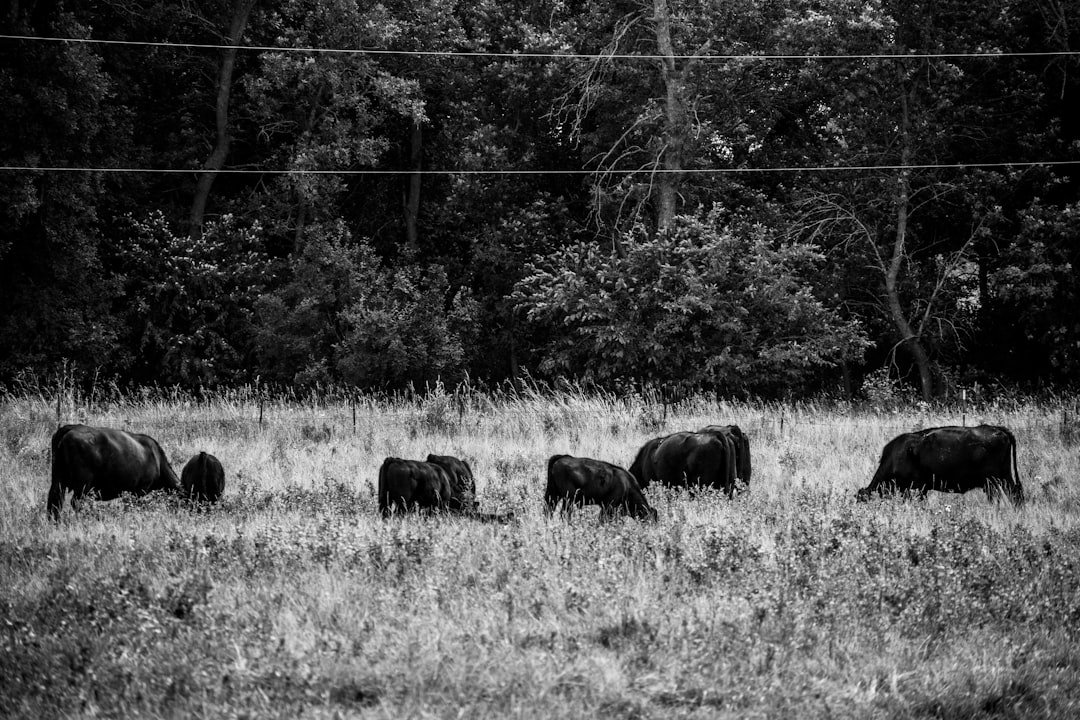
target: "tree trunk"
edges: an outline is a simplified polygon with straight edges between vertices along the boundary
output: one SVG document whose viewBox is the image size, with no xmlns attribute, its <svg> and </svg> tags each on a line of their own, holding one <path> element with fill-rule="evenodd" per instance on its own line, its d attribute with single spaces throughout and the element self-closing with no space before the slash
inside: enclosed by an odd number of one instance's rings
<svg viewBox="0 0 1080 720">
<path fill-rule="evenodd" d="M 906 235 L 910 205 L 910 170 L 906 169 L 911 160 L 910 115 L 907 87 L 902 84 L 900 141 L 901 149 L 901 167 L 897 180 L 897 188 L 895 204 L 896 220 L 895 236 L 889 265 L 885 277 L 886 298 L 890 316 L 900 336 L 900 345 L 907 345 L 919 371 L 922 399 L 929 401 L 933 396 L 933 372 L 932 363 L 918 334 L 913 329 L 904 311 L 900 300 L 898 279 L 905 256 Z"/>
<path fill-rule="evenodd" d="M 671 34 L 671 23 L 667 0 L 653 0 L 654 12 L 654 28 L 660 60 L 661 77 L 665 88 L 665 113 L 660 162 L 660 167 L 664 172 L 659 173 L 655 182 L 657 190 L 657 231 L 662 232 L 670 226 L 676 213 L 685 147 L 684 141 L 686 121 L 684 101 L 684 73 L 677 68 Z"/>
<path fill-rule="evenodd" d="M 419 118 L 413 117 L 409 145 L 409 167 L 413 172 L 409 175 L 403 205 L 403 211 L 405 227 L 405 239 L 407 247 L 410 253 L 415 254 L 419 251 L 418 236 L 418 221 L 422 175 L 418 172 L 422 166 L 422 124 Z"/>
<path fill-rule="evenodd" d="M 228 112 L 237 51 L 251 11 L 257 0 L 235 0 L 232 13 L 227 41 L 230 47 L 223 52 L 218 77 L 217 95 L 215 108 L 216 130 L 215 146 L 203 166 L 203 172 L 199 175 L 189 217 L 189 236 L 196 239 L 201 237 L 204 217 L 210 191 L 218 173 L 223 167 L 229 150 L 230 140 L 228 128 Z"/>
</svg>

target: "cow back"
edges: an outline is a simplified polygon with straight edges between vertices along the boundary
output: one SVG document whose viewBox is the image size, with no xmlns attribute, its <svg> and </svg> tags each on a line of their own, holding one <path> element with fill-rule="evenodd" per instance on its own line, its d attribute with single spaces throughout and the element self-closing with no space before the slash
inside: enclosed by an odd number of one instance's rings
<svg viewBox="0 0 1080 720">
<path fill-rule="evenodd" d="M 730 495 L 734 491 L 735 468 L 735 457 L 730 438 L 723 436 L 719 437 L 711 433 L 681 432 L 666 437 L 658 446 L 654 454 L 655 476 L 660 483 L 673 486 L 708 486 L 724 490 Z"/>
</svg>

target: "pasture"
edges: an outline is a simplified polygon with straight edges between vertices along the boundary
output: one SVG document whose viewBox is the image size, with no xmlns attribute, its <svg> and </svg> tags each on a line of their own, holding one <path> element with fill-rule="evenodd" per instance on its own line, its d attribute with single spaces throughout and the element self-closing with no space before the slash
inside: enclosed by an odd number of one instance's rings
<svg viewBox="0 0 1080 720">
<path fill-rule="evenodd" d="M 263 412 L 242 392 L 200 403 L 184 397 L 64 403 L 63 419 L 148 432 L 160 442 L 177 470 L 199 449 L 216 454 L 227 470 L 224 498 L 209 509 L 162 496 L 88 504 L 75 516 L 66 501 L 59 525 L 46 520 L 50 436 L 56 425 L 55 401 L 37 396 L 5 397 L 0 409 L 0 716 L 31 717 L 896 718 L 1070 717 L 1080 714 L 1080 493 L 1077 486 L 1080 435 L 1055 407 L 1025 404 L 969 409 L 967 421 L 1008 425 L 1015 430 L 1027 505 L 990 504 L 981 492 L 855 504 L 854 492 L 869 482 L 884 442 L 906 429 L 961 422 L 954 411 L 719 403 L 703 398 L 663 410 L 651 401 L 577 393 L 455 396 L 439 391 L 415 400 L 369 399 L 350 404 L 270 403 Z M 719 492 L 687 493 L 647 488 L 660 522 L 598 521 L 595 507 L 565 519 L 544 513 L 545 462 L 554 452 L 593 457 L 628 466 L 644 439 L 712 423 L 737 423 L 749 434 L 754 465 L 751 489 L 729 501 Z M 454 454 L 472 464 L 482 510 L 516 513 L 505 526 L 452 517 L 380 519 L 373 488 L 383 457 L 423 458 L 429 452 Z"/>
</svg>

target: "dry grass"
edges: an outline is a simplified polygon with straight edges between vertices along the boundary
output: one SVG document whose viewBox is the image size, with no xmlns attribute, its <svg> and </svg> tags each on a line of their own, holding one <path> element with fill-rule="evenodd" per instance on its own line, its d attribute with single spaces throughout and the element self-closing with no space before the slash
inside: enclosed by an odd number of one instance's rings
<svg viewBox="0 0 1080 720">
<path fill-rule="evenodd" d="M 45 520 L 49 435 L 55 426 L 55 404 L 38 397 L 7 397 L 0 412 L 0 716 L 546 717 L 859 717 L 913 718 L 1068 717 L 1080 711 L 1080 525 L 1076 436 L 1054 410 L 1032 404 L 987 409 L 968 418 L 1010 425 L 1019 438 L 1021 475 L 1031 501 L 1023 508 L 988 503 L 983 495 L 933 495 L 925 502 L 853 503 L 854 490 L 868 482 L 883 443 L 903 429 L 956 422 L 954 415 L 801 405 L 792 407 L 690 401 L 666 412 L 649 401 L 568 392 L 492 396 L 435 392 L 419 400 L 367 399 L 357 404 L 355 427 L 349 403 L 267 405 L 261 428 L 254 398 L 239 393 L 202 404 L 185 399 L 117 399 L 108 405 L 68 406 L 65 419 L 145 431 L 158 438 L 177 466 L 200 449 L 217 454 L 227 469 L 223 503 L 207 511 L 160 497 L 98 503 L 54 526 Z M 665 432 L 734 421 L 750 433 L 755 466 L 752 490 L 731 502 L 712 492 L 695 496 L 649 488 L 660 523 L 600 522 L 586 511 L 567 521 L 544 514 L 541 500 L 545 460 L 556 451 L 628 464 L 644 439 Z M 484 509 L 516 512 L 516 522 L 503 526 L 452 518 L 379 520 L 372 486 L 384 456 L 422 457 L 429 452 L 459 455 L 472 463 Z"/>
</svg>

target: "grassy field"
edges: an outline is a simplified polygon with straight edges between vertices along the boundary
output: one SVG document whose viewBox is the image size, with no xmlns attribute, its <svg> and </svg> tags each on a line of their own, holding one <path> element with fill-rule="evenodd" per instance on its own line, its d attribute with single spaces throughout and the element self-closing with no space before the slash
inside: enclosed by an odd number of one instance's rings
<svg viewBox="0 0 1080 720">
<path fill-rule="evenodd" d="M 227 467 L 226 497 L 209 510 L 162 497 L 90 503 L 76 516 L 66 503 L 59 525 L 46 521 L 50 435 L 56 424 L 56 402 L 42 397 L 6 397 L 0 409 L 0 717 L 188 717 L 991 718 L 1080 716 L 1080 497 L 1077 485 L 1079 435 L 1058 408 L 1032 404 L 970 410 L 966 421 L 1009 425 L 1018 436 L 1020 473 L 1029 501 L 1023 508 L 989 503 L 981 493 L 855 504 L 854 491 L 868 483 L 883 443 L 905 429 L 960 422 L 959 413 L 719 403 L 701 399 L 664 410 L 651 402 L 568 392 L 493 397 L 436 393 L 417 400 L 360 400 L 319 405 L 278 402 L 260 408 L 243 392 L 200 403 L 183 397 L 62 403 L 62 419 L 148 432 L 159 440 L 177 468 L 199 449 L 215 453 Z M 667 432 L 733 421 L 750 434 L 755 474 L 749 491 L 736 498 L 648 489 L 660 522 L 599 522 L 594 509 L 566 519 L 545 516 L 541 502 L 546 459 L 556 451 L 628 464 L 644 439 Z M 384 456 L 422 458 L 429 452 L 459 455 L 472 464 L 484 510 L 516 512 L 510 525 L 484 524 L 458 518 L 378 519 L 373 486 Z"/>
</svg>

